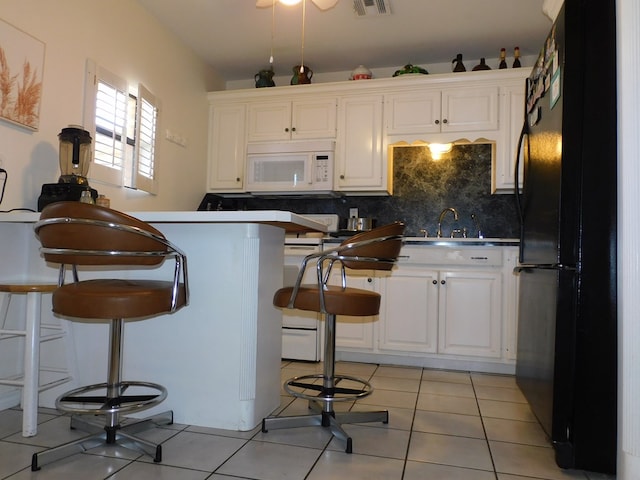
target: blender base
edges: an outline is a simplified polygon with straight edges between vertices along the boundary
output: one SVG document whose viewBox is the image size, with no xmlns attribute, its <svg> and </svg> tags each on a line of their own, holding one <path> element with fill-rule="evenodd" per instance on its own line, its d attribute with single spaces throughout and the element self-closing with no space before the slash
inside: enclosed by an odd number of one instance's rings
<svg viewBox="0 0 640 480">
<path fill-rule="evenodd" d="M 70 183 L 54 183 L 50 184 L 42 184 L 41 194 L 38 199 L 38 212 L 41 212 L 44 207 L 52 203 L 63 201 L 79 201 L 82 192 L 88 189 L 91 191 L 91 195 L 95 202 L 97 200 L 98 194 L 97 190 L 91 188 L 87 185 L 83 185 Z"/>
</svg>

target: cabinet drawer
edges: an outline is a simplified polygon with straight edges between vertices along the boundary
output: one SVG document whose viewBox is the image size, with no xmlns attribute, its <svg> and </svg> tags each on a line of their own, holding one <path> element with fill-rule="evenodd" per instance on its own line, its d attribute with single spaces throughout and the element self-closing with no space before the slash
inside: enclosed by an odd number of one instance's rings
<svg viewBox="0 0 640 480">
<path fill-rule="evenodd" d="M 450 247 L 434 247 L 426 246 L 422 247 L 414 246 L 404 246 L 401 250 L 398 262 L 400 264 L 448 265 L 446 266 L 467 265 L 490 266 L 502 266 L 503 262 L 501 249 L 497 248 Z"/>
</svg>

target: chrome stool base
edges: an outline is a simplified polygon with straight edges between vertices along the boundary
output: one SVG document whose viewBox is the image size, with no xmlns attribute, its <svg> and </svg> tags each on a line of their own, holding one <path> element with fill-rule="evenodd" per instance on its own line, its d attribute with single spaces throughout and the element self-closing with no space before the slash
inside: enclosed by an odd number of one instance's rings
<svg viewBox="0 0 640 480">
<path fill-rule="evenodd" d="M 387 424 L 389 420 L 388 410 L 352 412 L 335 412 L 333 408 L 333 402 L 352 401 L 370 395 L 373 391 L 373 387 L 367 381 L 346 375 L 335 375 L 329 378 L 322 374 L 314 374 L 290 378 L 285 381 L 283 387 L 292 396 L 309 400 L 309 408 L 315 410 L 316 414 L 281 417 L 267 417 L 262 420 L 262 432 L 267 433 L 270 428 L 276 429 L 315 426 L 321 426 L 329 429 L 334 436 L 345 442 L 345 453 L 352 453 L 352 438 L 342 429 L 342 424 L 355 423 L 380 422 Z M 338 384 L 345 381 L 352 382 L 361 387 L 340 387 Z M 305 381 L 322 379 L 323 383 L 306 383 Z M 319 393 L 313 394 L 293 389 L 311 390 Z"/>
<path fill-rule="evenodd" d="M 389 420 L 388 410 L 374 411 L 352 412 L 336 412 L 332 410 L 328 411 L 323 410 L 317 402 L 309 401 L 309 407 L 320 412 L 316 414 L 281 417 L 268 417 L 263 419 L 262 424 L 262 432 L 267 433 L 270 428 L 274 429 L 291 428 L 313 426 L 321 426 L 329 429 L 334 436 L 345 442 L 345 452 L 350 454 L 353 450 L 353 443 L 352 439 L 345 431 L 342 427 L 343 424 L 356 423 L 381 422 L 387 424 Z"/>
<path fill-rule="evenodd" d="M 291 378 L 285 381 L 283 385 L 285 391 L 295 397 L 309 400 L 309 409 L 315 410 L 316 414 L 282 417 L 272 416 L 264 418 L 262 422 L 262 432 L 267 433 L 270 428 L 276 429 L 312 426 L 321 426 L 329 429 L 333 435 L 346 443 L 345 452 L 352 453 L 352 438 L 342 429 L 342 424 L 354 423 L 380 422 L 387 424 L 389 420 L 388 411 L 335 412 L 333 406 L 334 402 L 354 401 L 369 395 L 373 392 L 373 388 L 369 382 L 355 377 L 335 373 L 335 332 L 336 316 L 332 314 L 325 314 L 325 341 L 323 373 L 300 376 Z"/>
<path fill-rule="evenodd" d="M 142 454 L 150 455 L 156 463 L 162 461 L 162 447 L 132 435 L 157 425 L 173 424 L 173 411 L 168 411 L 142 420 L 125 418 L 124 413 L 141 411 L 152 407 L 163 401 L 167 396 L 166 388 L 158 384 L 147 382 L 121 380 L 122 341 L 123 319 L 113 319 L 110 324 L 110 340 L 108 378 L 107 382 L 80 387 L 63 394 L 56 399 L 56 408 L 63 412 L 72 414 L 70 428 L 89 432 L 88 436 L 48 450 L 33 454 L 32 459 L 31 470 L 36 471 L 45 465 L 77 453 L 81 453 L 101 445 L 119 445 Z M 128 394 L 128 389 L 142 389 L 142 393 Z M 101 390 L 99 395 L 92 394 Z"/>
<path fill-rule="evenodd" d="M 136 381 L 121 381 L 118 387 L 112 387 L 116 394 L 110 395 L 108 383 L 102 383 L 85 386 L 69 391 L 57 398 L 55 404 L 58 410 L 66 413 L 92 415 L 103 415 L 117 413 L 124 414 L 128 412 L 135 412 L 150 408 L 162 402 L 167 396 L 167 391 L 165 387 L 155 383 Z M 130 395 L 124 395 L 128 389 L 137 387 L 152 390 L 158 393 Z M 105 395 L 85 395 L 91 392 L 105 390 Z"/>
<path fill-rule="evenodd" d="M 38 453 L 34 453 L 32 457 L 31 470 L 38 471 L 43 466 L 77 453 L 81 453 L 102 445 L 119 445 L 130 450 L 143 454 L 149 455 L 157 463 L 162 461 L 162 449 L 160 444 L 155 444 L 134 436 L 133 434 L 138 433 L 154 426 L 169 425 L 173 423 L 173 411 L 168 411 L 142 419 L 128 419 L 114 427 L 107 427 L 102 423 L 94 423 L 88 419 L 75 416 L 71 417 L 71 429 L 78 429 L 89 432 L 90 435 L 57 447 Z"/>
<path fill-rule="evenodd" d="M 352 376 L 342 375 L 334 375 L 330 380 L 323 374 L 311 374 L 290 378 L 284 382 L 283 387 L 289 394 L 296 397 L 314 401 L 335 402 L 350 401 L 359 399 L 369 395 L 373 392 L 373 388 L 369 382 L 363 380 Z M 345 381 L 354 384 L 353 386 L 341 387 L 338 384 Z M 317 394 L 305 393 L 303 390 L 310 390 L 320 392 Z M 322 380 L 322 383 L 314 382 L 308 383 L 309 380 Z M 295 387 L 302 390 L 294 390 Z"/>
</svg>

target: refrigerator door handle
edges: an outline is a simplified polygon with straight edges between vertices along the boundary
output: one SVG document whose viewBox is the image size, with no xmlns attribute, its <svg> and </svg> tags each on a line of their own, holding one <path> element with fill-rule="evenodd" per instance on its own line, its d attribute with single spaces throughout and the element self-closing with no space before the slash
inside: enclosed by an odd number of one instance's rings
<svg viewBox="0 0 640 480">
<path fill-rule="evenodd" d="M 513 272 L 516 274 L 529 271 L 536 269 L 541 270 L 556 270 L 575 271 L 578 269 L 574 266 L 570 266 L 558 263 L 560 264 L 521 264 L 513 268 Z"/>
</svg>

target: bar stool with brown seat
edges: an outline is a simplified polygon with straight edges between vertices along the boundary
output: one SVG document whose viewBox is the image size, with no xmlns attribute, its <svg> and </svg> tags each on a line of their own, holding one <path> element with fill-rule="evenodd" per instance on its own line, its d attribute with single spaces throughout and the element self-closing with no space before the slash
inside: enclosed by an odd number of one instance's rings
<svg viewBox="0 0 640 480">
<path fill-rule="evenodd" d="M 90 432 L 89 436 L 33 455 L 31 468 L 34 472 L 44 465 L 103 444 L 119 445 L 151 456 L 156 463 L 162 460 L 162 447 L 133 435 L 151 426 L 172 423 L 174 414 L 170 410 L 142 420 L 126 419 L 120 415 L 148 409 L 162 402 L 168 396 L 165 387 L 154 383 L 139 381 L 124 381 L 121 377 L 122 367 L 124 322 L 142 320 L 150 317 L 177 311 L 188 303 L 188 288 L 186 256 L 151 225 L 125 214 L 108 208 L 77 202 L 57 202 L 44 208 L 34 229 L 42 245 L 41 251 L 46 261 L 60 264 L 59 286 L 52 294 L 53 312 L 69 319 L 85 322 L 109 323 L 109 343 L 108 376 L 106 382 L 78 388 L 65 393 L 56 400 L 56 409 L 71 414 L 71 427 Z M 171 280 L 143 279 L 131 278 L 136 269 L 145 270 L 144 277 L 148 276 L 147 269 L 161 265 L 166 258 L 173 258 L 175 263 Z M 79 268 L 84 276 L 94 271 L 97 278 L 79 280 L 78 276 Z M 73 272 L 73 283 L 64 283 L 67 267 Z M 120 270 L 117 274 L 105 277 L 105 270 Z M 96 423 L 91 417 L 104 416 L 104 422 Z"/>
<path fill-rule="evenodd" d="M 388 422 L 388 411 L 334 412 L 334 402 L 357 400 L 371 394 L 374 390 L 369 382 L 355 377 L 335 373 L 335 345 L 336 315 L 363 316 L 378 315 L 381 297 L 379 293 L 346 286 L 346 269 L 369 270 L 391 270 L 400 252 L 404 224 L 396 222 L 351 237 L 335 248 L 309 255 L 304 259 L 295 285 L 282 288 L 275 293 L 273 302 L 276 307 L 320 312 L 324 314 L 325 324 L 323 373 L 290 378 L 284 382 L 283 388 L 293 396 L 309 400 L 309 407 L 315 410 L 315 414 L 284 417 L 266 417 L 262 423 L 262 431 L 266 433 L 271 428 L 289 428 L 307 426 L 320 426 L 329 428 L 333 435 L 346 442 L 345 452 L 352 453 L 352 439 L 340 425 L 347 423 Z M 300 284 L 307 266 L 316 267 L 317 284 L 309 285 Z M 329 281 L 333 265 L 340 269 L 341 285 L 330 285 Z"/>
</svg>

